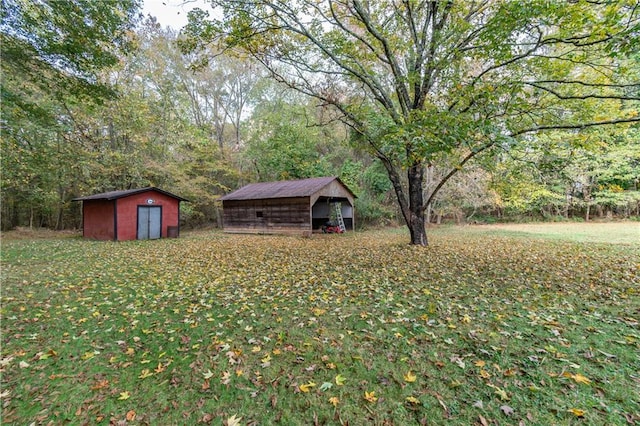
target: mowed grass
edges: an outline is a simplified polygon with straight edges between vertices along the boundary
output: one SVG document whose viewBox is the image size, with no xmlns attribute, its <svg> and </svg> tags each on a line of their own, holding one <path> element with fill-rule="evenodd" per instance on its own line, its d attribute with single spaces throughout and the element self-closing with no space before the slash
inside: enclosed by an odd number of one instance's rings
<svg viewBox="0 0 640 426">
<path fill-rule="evenodd" d="M 498 235 L 531 238 L 537 238 L 581 242 L 594 242 L 612 244 L 640 244 L 640 222 L 621 221 L 621 222 L 558 223 L 499 224 L 464 227 L 457 227 L 446 232 L 462 232 L 466 234 L 478 232 Z"/>
<path fill-rule="evenodd" d="M 532 238 L 468 227 L 434 229 L 429 248 L 410 247 L 405 231 L 384 231 L 302 238 L 292 237 L 227 235 L 216 232 L 188 234 L 179 239 L 121 243 L 84 241 L 78 238 L 4 240 L 2 247 L 2 346 L 0 356 L 3 424 L 289 424 L 407 425 L 412 424 L 630 424 L 640 422 L 640 294 L 640 245 L 578 242 Z"/>
</svg>

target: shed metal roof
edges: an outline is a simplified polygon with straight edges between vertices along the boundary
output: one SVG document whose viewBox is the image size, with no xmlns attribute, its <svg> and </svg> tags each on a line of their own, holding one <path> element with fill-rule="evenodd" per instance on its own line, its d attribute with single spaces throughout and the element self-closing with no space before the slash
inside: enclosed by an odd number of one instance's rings
<svg viewBox="0 0 640 426">
<path fill-rule="evenodd" d="M 83 197 L 74 198 L 72 201 L 106 200 L 113 200 L 145 192 L 151 191 L 155 191 L 166 195 L 172 197 L 181 201 L 188 201 L 187 199 L 183 198 L 164 190 L 154 187 L 147 187 L 143 188 L 126 190 L 113 191 L 91 195 Z"/>
<path fill-rule="evenodd" d="M 316 193 L 334 181 L 338 181 L 355 199 L 355 194 L 337 177 L 319 177 L 299 180 L 295 180 L 255 183 L 247 185 L 220 198 L 220 200 L 243 200 L 262 199 L 287 198 L 308 197 Z"/>
</svg>

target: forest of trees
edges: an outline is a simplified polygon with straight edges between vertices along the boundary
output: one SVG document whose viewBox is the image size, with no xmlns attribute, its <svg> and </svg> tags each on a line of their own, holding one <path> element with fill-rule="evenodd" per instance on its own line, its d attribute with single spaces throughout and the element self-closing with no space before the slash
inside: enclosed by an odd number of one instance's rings
<svg viewBox="0 0 640 426">
<path fill-rule="evenodd" d="M 18 227 L 77 228 L 81 225 L 80 205 L 72 198 L 112 190 L 156 186 L 186 198 L 181 216 L 186 227 L 219 226 L 221 212 L 216 198 L 249 182 L 337 175 L 357 194 L 356 213 L 359 226 L 408 224 L 413 211 L 401 201 L 418 195 L 400 193 L 418 173 L 421 194 L 417 216 L 428 223 L 512 220 L 558 220 L 640 216 L 640 56 L 631 45 L 638 40 L 640 12 L 634 2 L 618 1 L 616 11 L 603 7 L 593 22 L 611 12 L 609 20 L 598 21 L 601 41 L 552 33 L 544 37 L 565 37 L 562 45 L 547 43 L 545 56 L 572 56 L 560 63 L 545 63 L 537 53 L 526 64 L 547 77 L 520 84 L 490 80 L 515 75 L 517 66 L 485 81 L 473 78 L 474 69 L 497 69 L 496 62 L 517 62 L 499 39 L 531 17 L 521 2 L 509 2 L 511 20 L 493 21 L 488 12 L 437 8 L 454 2 L 429 2 L 435 31 L 449 19 L 456 28 L 464 23 L 449 17 L 456 13 L 478 13 L 483 26 L 477 43 L 493 43 L 467 62 L 449 56 L 454 69 L 435 64 L 429 73 L 449 73 L 446 78 L 474 82 L 445 89 L 446 81 L 434 85 L 406 122 L 393 116 L 396 107 L 403 114 L 402 94 L 375 88 L 392 82 L 366 79 L 377 72 L 362 65 L 382 58 L 375 43 L 385 46 L 384 35 L 378 37 L 372 11 L 361 9 L 360 2 L 335 2 L 332 19 L 322 10 L 315 11 L 329 22 L 351 22 L 341 30 L 352 37 L 338 40 L 336 35 L 325 34 L 340 53 L 360 61 L 342 65 L 355 67 L 365 75 L 354 87 L 291 76 L 305 43 L 290 36 L 291 46 L 275 45 L 280 35 L 252 39 L 273 10 L 232 10 L 236 2 L 226 2 L 228 28 L 208 22 L 200 11 L 191 12 L 190 24 L 182 33 L 160 26 L 153 17 L 141 17 L 137 0 L 48 2 L 34 3 L 11 0 L 2 2 L 1 230 Z M 357 95 L 368 90 L 382 101 L 389 95 L 391 115 L 385 116 Z M 397 16 L 418 16 L 418 2 L 395 2 L 408 8 Z M 372 45 L 372 51 L 363 55 L 354 41 Z M 527 31 L 544 36 L 538 25 L 526 24 Z M 445 111 L 431 96 L 440 96 L 451 108 Z M 277 9 L 286 3 L 270 2 L 283 16 L 294 12 Z M 490 47 L 503 56 L 485 59 Z M 421 145 L 425 134 L 436 135 L 428 145 Z M 287 67 L 286 72 L 273 66 L 277 58 Z M 444 43 L 450 33 L 432 33 Z M 575 51 L 570 54 L 558 50 L 570 44 Z M 310 83 L 324 83 L 321 94 Z M 303 28 L 291 28 L 303 39 Z M 559 100 L 581 103 L 560 106 Z M 375 145 L 374 138 L 392 143 Z M 515 29 L 523 40 L 530 35 Z M 407 95 L 406 104 L 418 105 Z M 578 9 L 569 18 L 577 20 Z"/>
</svg>

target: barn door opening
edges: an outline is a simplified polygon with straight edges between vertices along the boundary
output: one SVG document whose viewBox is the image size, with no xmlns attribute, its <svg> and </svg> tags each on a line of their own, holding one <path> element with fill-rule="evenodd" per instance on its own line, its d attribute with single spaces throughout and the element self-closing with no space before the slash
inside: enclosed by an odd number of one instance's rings
<svg viewBox="0 0 640 426">
<path fill-rule="evenodd" d="M 138 206 L 138 215 L 137 240 L 156 239 L 161 238 L 161 226 L 162 208 L 159 206 Z"/>
</svg>

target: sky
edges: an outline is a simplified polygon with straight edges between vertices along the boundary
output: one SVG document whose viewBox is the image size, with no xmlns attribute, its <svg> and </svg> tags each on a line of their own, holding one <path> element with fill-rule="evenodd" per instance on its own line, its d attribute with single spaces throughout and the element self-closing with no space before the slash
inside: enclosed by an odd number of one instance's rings
<svg viewBox="0 0 640 426">
<path fill-rule="evenodd" d="M 155 16 L 160 24 L 164 27 L 170 26 L 177 31 L 187 24 L 187 13 L 193 8 L 198 7 L 204 10 L 211 10 L 206 0 L 144 0 L 142 11 L 145 16 L 150 15 Z"/>
</svg>

